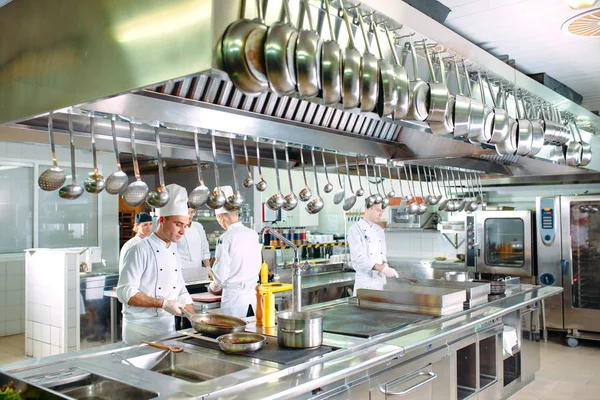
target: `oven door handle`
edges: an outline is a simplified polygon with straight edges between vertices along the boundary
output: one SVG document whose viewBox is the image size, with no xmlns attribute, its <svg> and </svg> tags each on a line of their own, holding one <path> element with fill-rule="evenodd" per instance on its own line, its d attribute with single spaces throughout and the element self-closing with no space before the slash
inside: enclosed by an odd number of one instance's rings
<svg viewBox="0 0 600 400">
<path fill-rule="evenodd" d="M 564 259 L 561 259 L 561 267 L 563 275 L 564 276 L 567 272 L 567 270 L 569 274 L 568 278 L 571 284 L 572 287 L 573 283 L 573 272 L 572 263 Z"/>
</svg>

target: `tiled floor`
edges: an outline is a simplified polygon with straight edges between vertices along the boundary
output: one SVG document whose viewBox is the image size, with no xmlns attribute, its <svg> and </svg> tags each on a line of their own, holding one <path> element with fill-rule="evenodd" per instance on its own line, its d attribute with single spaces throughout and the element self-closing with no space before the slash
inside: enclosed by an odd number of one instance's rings
<svg viewBox="0 0 600 400">
<path fill-rule="evenodd" d="M 600 342 L 580 340 L 578 347 L 572 348 L 565 345 L 562 337 L 555 333 L 551 333 L 547 343 L 542 342 L 540 371 L 536 375 L 536 380 L 510 398 L 510 400 L 593 400 L 600 400 Z"/>
<path fill-rule="evenodd" d="M 541 356 L 541 369 L 536 375 L 536 380 L 509 399 L 511 400 L 600 400 L 600 342 L 585 341 L 581 340 L 577 348 L 570 348 L 565 345 L 561 336 L 552 332 L 547 343 L 542 343 Z M 24 335 L 13 335 L 15 336 L 0 337 L 0 365 L 29 359 L 24 353 Z"/>
</svg>

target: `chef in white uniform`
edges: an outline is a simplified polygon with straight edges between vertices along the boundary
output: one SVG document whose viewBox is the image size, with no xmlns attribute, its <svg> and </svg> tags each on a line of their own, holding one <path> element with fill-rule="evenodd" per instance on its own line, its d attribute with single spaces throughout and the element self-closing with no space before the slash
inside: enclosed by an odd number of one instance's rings
<svg viewBox="0 0 600 400">
<path fill-rule="evenodd" d="M 214 280 L 209 286 L 209 291 L 216 294 L 222 290 L 221 313 L 241 318 L 253 315 L 256 305 L 256 287 L 261 266 L 261 246 L 258 235 L 255 231 L 244 226 L 238 219 L 238 211 L 227 211 L 224 207 L 216 210 L 217 221 L 226 231 L 219 239 L 216 247 L 215 262 L 212 268 Z M 233 190 L 229 185 L 220 188 L 227 197 L 233 195 Z M 248 308 L 252 306 L 252 313 Z"/>
<path fill-rule="evenodd" d="M 208 272 L 207 268 L 210 268 L 210 251 L 206 233 L 203 227 L 200 223 L 193 221 L 194 209 L 188 207 L 189 223 L 186 227 L 186 232 L 183 238 L 177 244 L 178 252 L 181 258 L 183 275 L 185 279 L 194 279 L 199 280 L 208 278 Z"/>
<path fill-rule="evenodd" d="M 136 234 L 133 238 L 129 239 L 122 247 L 120 251 L 119 272 L 123 269 L 123 262 L 125 255 L 129 249 L 149 236 L 152 232 L 152 219 L 151 215 L 145 212 L 140 212 L 135 216 L 135 220 L 133 230 Z"/>
<path fill-rule="evenodd" d="M 123 340 L 129 344 L 138 343 L 140 339 L 169 332 L 174 330 L 174 315 L 182 315 L 180 308 L 184 306 L 189 311 L 194 313 L 191 297 L 186 289 L 181 271 L 181 261 L 177 251 L 177 243 L 185 234 L 185 226 L 189 223 L 187 208 L 187 194 L 186 189 L 178 185 L 171 184 L 166 186 L 170 196 L 168 205 L 156 210 L 159 216 L 157 229 L 148 238 L 133 246 L 124 257 L 123 268 L 119 277 L 117 296 L 123 304 Z"/>
<path fill-rule="evenodd" d="M 351 265 L 356 272 L 355 277 L 355 283 L 353 293 L 355 297 L 358 289 L 371 289 L 382 290 L 386 282 L 386 277 L 391 277 L 398 278 L 398 273 L 387 264 L 387 254 L 386 243 L 383 229 L 375 223 L 381 219 L 383 212 L 381 204 L 376 204 L 369 207 L 366 205 L 364 216 L 349 229 L 348 238 L 351 256 Z"/>
</svg>

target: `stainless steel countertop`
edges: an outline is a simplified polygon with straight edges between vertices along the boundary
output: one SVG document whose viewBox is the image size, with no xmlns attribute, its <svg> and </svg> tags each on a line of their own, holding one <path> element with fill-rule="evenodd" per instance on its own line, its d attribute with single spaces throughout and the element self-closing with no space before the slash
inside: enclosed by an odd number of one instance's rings
<svg viewBox="0 0 600 400">
<path fill-rule="evenodd" d="M 73 366 L 159 393 L 161 398 L 185 398 L 272 399 L 289 397 L 307 392 L 316 387 L 325 388 L 353 374 L 379 364 L 393 357 L 404 357 L 408 360 L 430 350 L 495 323 L 501 316 L 553 295 L 560 293 L 563 288 L 522 285 L 523 291 L 507 291 L 507 297 L 496 300 L 481 306 L 446 317 L 433 319 L 386 334 L 367 339 L 324 333 L 322 343 L 340 349 L 291 367 L 271 362 L 256 361 L 247 357 L 228 355 L 218 351 L 196 347 L 180 342 L 181 334 L 173 333 L 161 337 L 165 343 L 183 346 L 186 352 L 194 353 L 216 363 L 220 360 L 232 362 L 249 368 L 204 382 L 190 383 L 114 361 L 110 354 L 115 351 L 128 358 L 156 353 L 157 349 L 146 346 L 129 346 L 122 344 L 111 344 L 87 350 L 2 366 L 1 369 L 20 378 Z M 319 310 L 353 302 L 351 298 L 305 307 L 306 310 Z M 265 331 L 254 326 L 253 319 L 249 319 L 248 330 Z M 273 334 L 272 329 L 264 333 Z"/>
</svg>

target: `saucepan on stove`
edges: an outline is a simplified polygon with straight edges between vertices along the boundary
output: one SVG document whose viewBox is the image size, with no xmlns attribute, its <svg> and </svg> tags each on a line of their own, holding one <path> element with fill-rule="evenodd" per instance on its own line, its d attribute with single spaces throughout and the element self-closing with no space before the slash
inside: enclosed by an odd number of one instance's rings
<svg viewBox="0 0 600 400">
<path fill-rule="evenodd" d="M 180 309 L 189 320 L 196 331 L 211 337 L 215 337 L 236 332 L 244 332 L 247 323 L 241 319 L 227 315 L 207 313 L 193 314 L 184 309 Z"/>
<path fill-rule="evenodd" d="M 182 332 L 187 336 L 188 336 L 218 344 L 221 350 L 226 353 L 233 354 L 248 353 L 260 350 L 264 345 L 266 338 L 265 336 L 257 333 L 245 332 L 236 332 L 218 336 L 216 339 L 205 336 L 203 336 L 188 332 Z"/>
<path fill-rule="evenodd" d="M 320 346 L 322 343 L 323 330 L 322 329 L 322 314 L 315 312 L 285 312 L 278 315 L 277 320 L 277 332 L 278 344 L 283 347 L 300 348 L 312 348 Z"/>
</svg>

